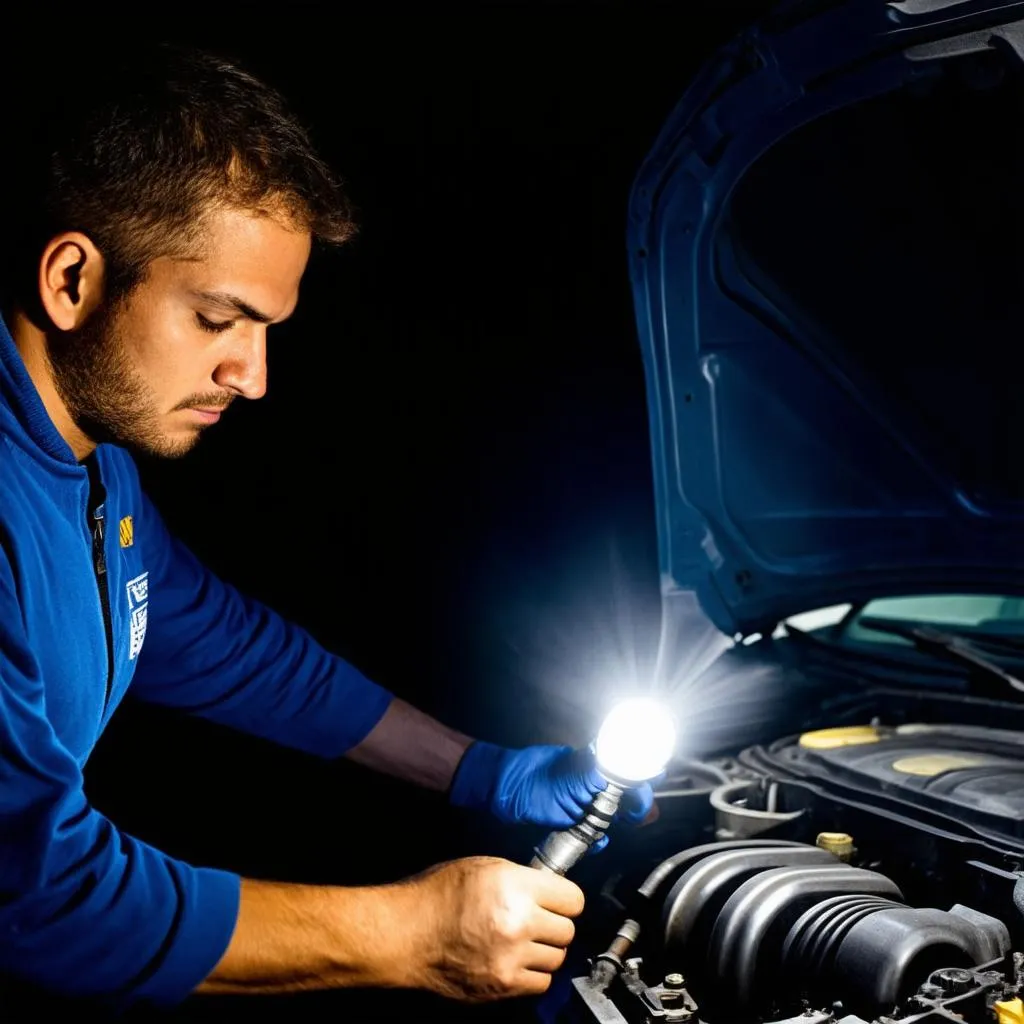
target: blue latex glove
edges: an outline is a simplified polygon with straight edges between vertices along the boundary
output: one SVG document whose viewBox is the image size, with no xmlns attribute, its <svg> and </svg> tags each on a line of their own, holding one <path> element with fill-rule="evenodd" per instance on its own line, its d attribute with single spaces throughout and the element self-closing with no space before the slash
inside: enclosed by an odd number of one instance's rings
<svg viewBox="0 0 1024 1024">
<path fill-rule="evenodd" d="M 509 823 L 530 823 L 556 829 L 567 828 L 579 820 L 596 793 L 606 788 L 607 782 L 597 769 L 593 752 L 588 748 L 575 749 L 569 746 L 537 745 L 519 749 L 510 749 L 478 741 L 468 748 L 457 769 L 450 790 L 450 800 L 456 806 L 490 810 L 499 820 Z M 648 782 L 624 792 L 616 818 L 636 825 L 646 817 L 653 803 L 653 790 Z M 606 836 L 594 849 L 604 848 Z"/>
</svg>

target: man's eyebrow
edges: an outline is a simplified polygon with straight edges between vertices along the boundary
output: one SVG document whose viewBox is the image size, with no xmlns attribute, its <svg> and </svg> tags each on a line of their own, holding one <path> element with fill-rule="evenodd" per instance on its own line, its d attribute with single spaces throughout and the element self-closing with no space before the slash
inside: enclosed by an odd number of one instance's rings
<svg viewBox="0 0 1024 1024">
<path fill-rule="evenodd" d="M 193 293 L 199 298 L 212 304 L 231 309 L 251 320 L 263 324 L 269 324 L 273 322 L 273 317 L 259 311 L 243 300 L 229 293 L 222 292 L 196 291 Z"/>
</svg>

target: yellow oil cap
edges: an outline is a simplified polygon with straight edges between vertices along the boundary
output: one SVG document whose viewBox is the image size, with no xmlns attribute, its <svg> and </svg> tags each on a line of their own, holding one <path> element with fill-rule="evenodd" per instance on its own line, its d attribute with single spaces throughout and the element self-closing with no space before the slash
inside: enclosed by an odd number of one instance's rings
<svg viewBox="0 0 1024 1024">
<path fill-rule="evenodd" d="M 910 756 L 897 759 L 891 766 L 893 770 L 901 773 L 925 777 L 933 777 L 945 772 L 981 766 L 992 762 L 988 757 L 947 753 L 933 753 L 930 754 Z"/>
<path fill-rule="evenodd" d="M 999 1024 L 1024 1024 L 1024 1003 L 1021 998 L 1017 997 L 1011 1000 L 994 1002 L 993 1007 Z"/>
<path fill-rule="evenodd" d="M 809 749 L 829 749 L 878 742 L 881 738 L 879 730 L 876 726 L 870 725 L 853 726 L 829 728 L 805 733 L 799 738 L 799 746 Z"/>
<path fill-rule="evenodd" d="M 816 845 L 842 860 L 849 860 L 854 852 L 853 839 L 849 834 L 838 832 L 820 832 L 816 838 Z"/>
</svg>

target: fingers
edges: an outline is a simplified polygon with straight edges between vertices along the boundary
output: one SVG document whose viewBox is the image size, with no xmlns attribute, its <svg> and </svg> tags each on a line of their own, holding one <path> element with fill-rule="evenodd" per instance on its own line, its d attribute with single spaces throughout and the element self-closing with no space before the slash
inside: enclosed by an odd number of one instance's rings
<svg viewBox="0 0 1024 1024">
<path fill-rule="evenodd" d="M 532 923 L 531 934 L 535 942 L 557 947 L 566 947 L 570 945 L 575 935 L 575 926 L 569 918 L 538 908 Z"/>
<path fill-rule="evenodd" d="M 525 955 L 523 962 L 523 967 L 530 970 L 553 973 L 559 969 L 564 963 L 567 953 L 566 949 L 538 943 L 531 943 Z"/>
<path fill-rule="evenodd" d="M 562 807 L 570 820 L 559 827 L 566 827 L 576 821 L 596 794 L 607 787 L 607 781 L 597 769 L 594 754 L 589 748 L 565 748 L 553 767 L 562 778 L 563 792 Z"/>
<path fill-rule="evenodd" d="M 632 824 L 640 823 L 647 817 L 654 803 L 653 789 L 648 782 L 628 790 L 622 795 L 618 816 L 623 820 Z"/>
<path fill-rule="evenodd" d="M 548 991 L 552 979 L 551 974 L 525 969 L 520 971 L 517 980 L 517 993 L 525 996 L 542 994 Z"/>
<path fill-rule="evenodd" d="M 543 908 L 556 914 L 571 918 L 580 915 L 584 906 L 584 895 L 579 886 L 564 877 L 545 871 L 538 871 L 532 868 L 523 868 L 533 876 L 535 896 L 537 903 Z"/>
<path fill-rule="evenodd" d="M 641 827 L 657 821 L 660 816 L 660 809 L 658 804 L 655 800 L 646 816 L 638 823 Z"/>
</svg>

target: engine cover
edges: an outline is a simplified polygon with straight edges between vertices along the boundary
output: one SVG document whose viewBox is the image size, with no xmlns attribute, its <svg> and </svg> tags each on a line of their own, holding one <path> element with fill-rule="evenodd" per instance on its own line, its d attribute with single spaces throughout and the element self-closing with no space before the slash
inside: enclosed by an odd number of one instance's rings
<svg viewBox="0 0 1024 1024">
<path fill-rule="evenodd" d="M 613 945 L 594 961 L 591 977 L 575 979 L 576 990 L 593 1015 L 604 1021 L 760 1022 L 799 1019 L 807 1022 L 885 1020 L 992 1020 L 992 1006 L 1018 997 L 1019 966 L 1006 925 L 999 919 L 955 902 L 948 910 L 908 906 L 899 887 L 883 873 L 844 862 L 817 845 L 770 839 L 710 843 L 682 851 L 659 865 L 639 889 L 634 918 L 626 921 Z M 644 949 L 644 958 L 627 956 Z"/>
<path fill-rule="evenodd" d="M 1024 733 L 1013 731 L 970 726 L 911 724 L 893 728 L 873 727 L 819 731 L 776 743 L 757 760 L 760 764 L 792 776 L 818 782 L 837 792 L 856 793 L 874 802 L 880 798 L 900 800 L 908 812 L 936 812 L 1016 844 L 1024 844 Z"/>
<path fill-rule="evenodd" d="M 843 863 L 821 848 L 803 845 L 749 845 L 722 851 L 716 843 L 691 851 L 688 865 L 669 890 L 663 909 L 664 954 L 667 967 L 692 979 L 702 1007 L 717 1004 L 750 1017 L 771 1011 L 780 988 L 814 1004 L 841 999 L 845 1006 L 870 1017 L 886 1011 L 908 997 L 940 967 L 976 966 L 1002 957 L 1010 948 L 1009 932 L 1000 921 L 956 904 L 948 911 L 907 907 L 898 886 L 882 874 Z"/>
</svg>

